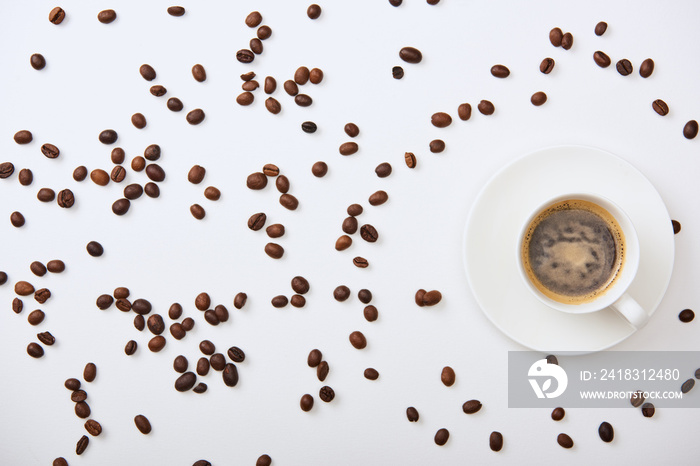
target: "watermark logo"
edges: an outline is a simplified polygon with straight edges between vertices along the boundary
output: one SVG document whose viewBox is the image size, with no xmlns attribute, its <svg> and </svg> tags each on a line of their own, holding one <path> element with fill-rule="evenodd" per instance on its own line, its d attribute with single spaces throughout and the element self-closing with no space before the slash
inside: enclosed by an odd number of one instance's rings
<svg viewBox="0 0 700 466">
<path fill-rule="evenodd" d="M 555 398 L 559 396 L 565 391 L 568 384 L 568 378 L 566 372 L 559 366 L 555 364 L 548 364 L 547 359 L 540 359 L 530 366 L 528 372 L 529 382 L 538 398 Z M 553 391 L 549 391 L 552 387 L 552 380 L 556 380 L 556 387 Z M 538 379 L 544 379 L 541 385 Z"/>
</svg>

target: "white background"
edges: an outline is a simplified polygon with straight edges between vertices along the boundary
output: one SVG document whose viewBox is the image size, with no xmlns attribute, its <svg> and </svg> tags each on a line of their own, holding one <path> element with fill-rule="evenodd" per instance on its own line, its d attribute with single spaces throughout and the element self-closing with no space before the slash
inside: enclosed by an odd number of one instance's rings
<svg viewBox="0 0 700 466">
<path fill-rule="evenodd" d="M 437 6 L 410 0 L 397 9 L 382 1 L 325 2 L 320 20 L 306 17 L 307 1 L 189 2 L 184 18 L 169 17 L 166 2 L 66 2 L 66 19 L 59 27 L 47 21 L 53 2 L 4 2 L 0 34 L 0 159 L 34 171 L 34 184 L 23 188 L 14 177 L 0 181 L 0 266 L 11 278 L 0 290 L 0 352 L 3 356 L 0 463 L 46 465 L 64 455 L 71 465 L 190 464 L 203 457 L 217 465 L 252 465 L 263 452 L 272 455 L 274 465 L 590 463 L 647 464 L 695 459 L 700 418 L 694 410 L 661 409 L 649 420 L 637 410 L 568 410 L 563 422 L 552 421 L 548 410 L 507 409 L 507 350 L 523 349 L 495 329 L 479 310 L 467 285 L 461 257 L 463 229 L 471 203 L 489 177 L 508 162 L 542 147 L 566 143 L 597 146 L 623 157 L 649 177 L 684 230 L 676 236 L 675 271 L 667 295 L 646 328 L 615 348 L 622 350 L 698 350 L 697 322 L 681 324 L 678 311 L 698 306 L 698 259 L 700 139 L 688 142 L 681 134 L 686 121 L 700 118 L 700 94 L 697 90 L 700 4 L 696 2 L 509 2 L 444 0 Z M 102 129 L 115 128 L 129 161 L 151 143 L 160 144 L 166 177 L 160 199 L 140 198 L 122 218 L 109 209 L 127 183 L 146 183 L 145 173 L 130 172 L 122 185 L 72 181 L 71 172 L 79 165 L 111 171 L 110 150 L 96 139 Z M 147 297 L 164 317 L 171 303 L 180 302 L 197 324 L 183 341 L 170 338 L 161 354 L 147 351 L 148 331 L 135 331 L 130 314 L 96 308 L 94 299 L 118 286 L 129 286 L 133 297 Z M 200 339 L 211 339 L 220 351 L 237 344 L 247 353 L 237 388 L 225 387 L 217 372 L 200 379 L 210 386 L 205 395 L 175 392 L 172 360 L 181 353 L 195 366 Z M 80 375 L 88 360 L 97 363 L 98 379 L 85 386 L 93 416 L 105 428 L 79 459 L 73 450 L 85 431 L 62 382 Z M 293 213 L 280 206 L 272 183 L 261 193 L 246 189 L 245 177 L 269 162 L 280 166 L 301 206 Z M 241 72 L 275 76 L 283 111 L 276 116 L 265 111 L 262 89 L 251 107 L 237 106 Z M 382 238 L 373 245 L 356 238 L 352 248 L 340 253 L 333 249 L 347 205 L 358 201 L 366 208 L 359 221 L 375 225 Z M 264 255 L 265 233 L 247 230 L 247 217 L 260 210 L 287 228 L 284 259 L 276 261 Z M 322 68 L 324 82 L 301 88 L 315 100 L 310 108 L 297 107 L 280 87 L 299 65 Z M 256 8 L 274 33 L 251 65 L 238 64 L 234 55 L 255 35 L 243 19 Z M 54 296 L 42 307 L 27 297 L 22 315 L 11 312 L 14 282 L 24 279 L 51 290 Z M 273 309 L 269 300 L 277 294 L 291 295 L 290 279 L 299 274 L 312 283 L 306 308 Z M 321 384 L 305 359 L 311 348 L 320 348 L 332 368 L 325 383 L 336 389 L 336 399 L 328 405 L 317 399 Z M 194 307 L 194 297 L 203 290 L 231 310 L 232 319 L 214 329 Z M 77 202 L 70 210 L 35 200 L 40 187 L 73 189 Z M 595 50 L 632 61 L 636 71 L 628 78 L 593 64 Z M 39 361 L 26 356 L 26 345 L 47 329 L 58 339 Z M 342 128 L 350 120 L 360 127 L 358 154 L 342 158 L 336 148 L 348 139 Z M 29 263 L 62 258 L 68 267 L 62 275 L 32 276 Z M 417 288 L 440 289 L 445 299 L 435 308 L 418 308 L 412 301 Z M 356 291 L 371 288 L 380 318 L 366 323 Z M 572 50 L 551 47 L 547 32 L 556 25 L 575 36 Z M 410 44 L 424 52 L 419 66 L 399 62 L 397 51 Z M 208 168 L 203 184 L 188 184 L 185 174 L 194 163 Z M 433 128 L 430 114 L 446 110 L 455 120 L 448 129 Z M 605 445 L 596 430 L 605 419 L 615 427 L 615 442 Z M 356 329 L 365 333 L 369 346 L 360 352 L 349 345 L 348 335 Z M 449 389 L 440 383 L 440 370 L 446 364 L 456 369 L 457 383 Z M 378 188 L 388 191 L 391 200 L 379 207 L 368 206 L 367 197 Z M 350 287 L 354 296 L 344 304 L 332 300 L 332 290 L 341 283 Z M 657 63 L 653 76 L 645 80 L 638 76 L 639 63 L 649 56 Z M 506 439 L 501 453 L 490 452 L 487 438 L 496 429 Z M 460 404 L 475 397 L 485 405 L 477 415 L 465 416 Z M 197 127 L 185 123 L 186 111 L 203 108 L 207 119 Z M 133 424 L 135 414 L 146 414 L 154 428 L 146 437 Z M 32 130 L 35 142 L 18 147 L 11 137 L 20 129 Z M 28 325 L 26 315 L 39 306 L 48 316 L 38 328 Z M 38 148 L 47 141 L 61 148 L 59 159 L 47 160 Z M 84 246 L 93 239 L 106 247 L 102 258 L 88 257 Z M 497 113 L 486 118 L 475 110 L 481 98 L 493 101 Z M 470 101 L 475 111 L 469 122 L 457 120 L 456 107 Z M 325 179 L 313 178 L 309 169 L 319 159 L 331 167 Z M 373 167 L 387 160 L 395 168 L 389 179 L 376 178 Z M 115 8 L 119 18 L 108 26 L 95 18 L 103 8 Z M 502 81 L 488 72 L 496 62 L 509 66 L 512 76 Z M 208 81 L 195 83 L 189 70 L 196 62 L 205 65 Z M 146 83 L 137 72 L 142 63 L 152 64 L 159 77 Z M 654 99 L 663 98 L 672 110 L 663 119 L 650 108 Z M 313 393 L 317 404 L 309 414 L 297 406 L 304 393 Z M 164 107 L 168 96 L 180 97 L 186 110 L 174 114 Z M 45 70 L 32 70 L 28 57 L 38 51 L 47 58 Z M 446 446 L 436 447 L 432 436 L 443 426 L 452 433 Z M 427 142 L 439 136 L 448 146 L 443 154 L 430 154 Z M 202 190 L 212 184 L 222 190 L 220 202 L 206 201 Z M 560 431 L 574 438 L 575 448 L 565 451 L 555 443 Z M 196 201 L 208 211 L 204 221 L 194 220 L 187 209 Z M 542 108 L 531 106 L 529 96 L 542 89 L 550 98 Z M 25 214 L 27 225 L 16 230 L 8 220 L 15 209 Z M 132 113 L 143 112 L 149 125 L 140 131 L 129 123 Z M 250 299 L 243 311 L 233 309 L 232 298 L 244 290 Z M 537 68 L 545 56 L 557 61 L 552 74 L 542 75 Z M 402 162 L 405 150 L 416 153 L 419 167 L 411 171 Z M 320 128 L 313 136 L 299 130 L 302 121 L 314 120 Z M 169 94 L 157 99 L 147 91 L 152 84 L 164 84 Z M 139 342 L 137 354 L 127 358 L 122 349 L 130 338 Z M 407 423 L 405 409 L 412 405 L 420 411 L 419 423 Z M 354 255 L 366 256 L 372 266 L 363 270 L 351 265 Z M 382 374 L 376 382 L 362 378 L 365 367 L 374 367 Z M 594 36 L 594 25 L 603 19 L 610 25 L 604 37 Z M 405 68 L 404 80 L 391 79 L 392 65 Z"/>
</svg>

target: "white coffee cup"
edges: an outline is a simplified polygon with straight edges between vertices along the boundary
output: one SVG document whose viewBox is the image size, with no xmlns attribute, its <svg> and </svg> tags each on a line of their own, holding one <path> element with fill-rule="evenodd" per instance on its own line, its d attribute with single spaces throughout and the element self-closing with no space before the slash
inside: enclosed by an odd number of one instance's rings
<svg viewBox="0 0 700 466">
<path fill-rule="evenodd" d="M 611 307 L 624 317 L 634 328 L 641 328 L 647 321 L 650 315 L 627 292 L 638 270 L 640 257 L 640 250 L 638 238 L 633 224 L 625 212 L 610 200 L 597 194 L 585 193 L 571 193 L 550 199 L 533 210 L 524 223 L 520 232 L 516 248 L 519 272 L 525 285 L 538 299 L 551 308 L 564 312 L 578 314 L 597 312 L 606 308 Z M 617 272 L 616 278 L 605 287 L 584 302 L 574 304 L 561 302 L 551 298 L 535 286 L 527 272 L 523 256 L 523 243 L 526 239 L 531 224 L 537 217 L 551 206 L 566 200 L 580 200 L 593 203 L 607 211 L 617 222 L 624 237 L 623 261 Z"/>
</svg>

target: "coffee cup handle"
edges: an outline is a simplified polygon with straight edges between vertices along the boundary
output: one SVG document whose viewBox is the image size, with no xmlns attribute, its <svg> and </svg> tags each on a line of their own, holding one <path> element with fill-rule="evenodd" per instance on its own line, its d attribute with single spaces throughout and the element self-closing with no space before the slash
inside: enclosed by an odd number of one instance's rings
<svg viewBox="0 0 700 466">
<path fill-rule="evenodd" d="M 643 327 L 649 318 L 647 313 L 628 293 L 624 293 L 617 301 L 612 304 L 612 307 L 619 313 L 636 329 Z"/>
</svg>

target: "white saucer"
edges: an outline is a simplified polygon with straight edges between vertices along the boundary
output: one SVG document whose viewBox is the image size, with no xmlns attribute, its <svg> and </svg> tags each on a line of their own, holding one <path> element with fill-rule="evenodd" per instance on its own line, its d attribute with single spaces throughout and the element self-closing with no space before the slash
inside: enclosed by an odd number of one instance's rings
<svg viewBox="0 0 700 466">
<path fill-rule="evenodd" d="M 478 304 L 495 326 L 515 341 L 534 350 L 553 353 L 568 351 L 583 353 L 605 350 L 631 336 L 635 331 L 624 318 L 609 308 L 591 314 L 568 314 L 549 308 L 532 295 L 518 274 L 515 249 L 519 232 L 530 213 L 547 200 L 565 192 L 590 192 L 609 198 L 626 212 L 634 224 L 639 237 L 641 256 L 638 273 L 628 291 L 650 315 L 658 307 L 670 281 L 674 258 L 674 236 L 670 217 L 659 194 L 647 178 L 633 166 L 613 154 L 598 149 L 581 146 L 563 146 L 544 149 L 520 158 L 502 169 L 489 180 L 477 197 L 467 220 L 464 244 L 464 258 L 467 277 Z"/>
</svg>

